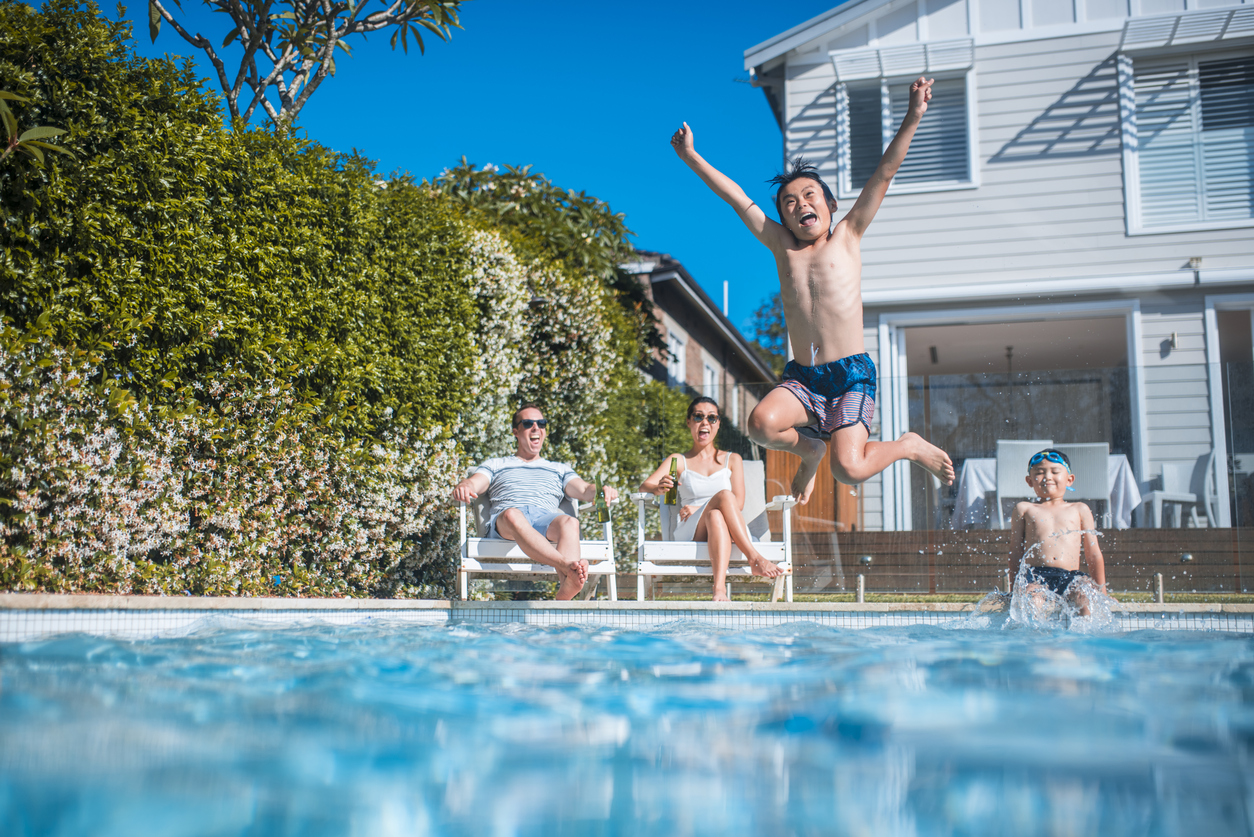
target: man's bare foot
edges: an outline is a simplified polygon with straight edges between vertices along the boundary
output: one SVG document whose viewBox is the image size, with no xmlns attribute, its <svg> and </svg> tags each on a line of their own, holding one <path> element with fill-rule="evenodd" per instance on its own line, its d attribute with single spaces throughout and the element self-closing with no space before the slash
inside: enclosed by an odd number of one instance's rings
<svg viewBox="0 0 1254 837">
<path fill-rule="evenodd" d="M 560 601 L 571 600 L 582 590 L 587 579 L 588 573 L 588 563 L 584 560 L 580 560 L 561 567 L 555 568 L 559 576 L 560 582 L 556 597 Z"/>
<path fill-rule="evenodd" d="M 946 485 L 952 485 L 955 477 L 955 472 L 953 464 L 950 458 L 943 450 L 927 441 L 917 434 L 909 431 L 900 436 L 899 441 L 907 444 L 910 449 L 909 459 L 913 461 L 934 475 Z"/>
<path fill-rule="evenodd" d="M 774 578 L 784 574 L 784 571 L 780 567 L 760 556 L 747 558 L 751 568 L 752 575 L 769 578 Z"/>
<path fill-rule="evenodd" d="M 726 593 L 724 585 L 716 585 L 714 589 L 712 600 L 716 602 L 728 602 L 732 600 L 730 598 Z"/>
<path fill-rule="evenodd" d="M 821 440 L 800 436 L 799 441 L 809 442 L 809 450 L 804 452 L 794 451 L 802 459 L 801 464 L 794 476 L 790 490 L 791 495 L 796 498 L 798 504 L 804 505 L 808 502 L 815 486 L 816 476 L 827 448 L 826 443 Z"/>
</svg>

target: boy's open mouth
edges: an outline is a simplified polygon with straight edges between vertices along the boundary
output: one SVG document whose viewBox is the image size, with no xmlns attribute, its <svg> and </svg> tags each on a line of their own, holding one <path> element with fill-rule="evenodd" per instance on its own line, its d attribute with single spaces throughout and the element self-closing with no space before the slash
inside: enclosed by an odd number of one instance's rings
<svg viewBox="0 0 1254 837">
<path fill-rule="evenodd" d="M 817 215 L 814 213 L 804 213 L 800 219 L 800 226 L 805 227 L 811 225 L 817 222 Z"/>
</svg>

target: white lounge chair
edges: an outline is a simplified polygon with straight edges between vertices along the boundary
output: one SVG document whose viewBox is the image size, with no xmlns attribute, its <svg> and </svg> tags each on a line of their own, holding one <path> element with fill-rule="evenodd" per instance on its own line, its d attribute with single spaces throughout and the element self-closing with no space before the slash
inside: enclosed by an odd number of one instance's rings
<svg viewBox="0 0 1254 837">
<path fill-rule="evenodd" d="M 1056 449 L 1068 456 L 1075 479 L 1072 487 L 1076 490 L 1067 493 L 1067 501 L 1099 501 L 1103 504 L 1100 513 L 1094 510 L 1095 521 L 1102 528 L 1109 528 L 1112 524 L 1112 511 L 1109 469 L 1110 452 L 1108 443 L 1054 445 Z"/>
<path fill-rule="evenodd" d="M 995 477 L 996 491 L 994 503 L 995 507 L 994 513 L 988 515 L 990 529 L 995 521 L 998 529 L 1007 529 L 1007 520 L 1003 500 L 1035 500 L 1035 493 L 1024 480 L 1028 473 L 1028 463 L 1031 456 L 1039 451 L 1054 447 L 1052 440 L 1041 439 L 1037 440 L 996 440 L 996 470 Z"/>
<path fill-rule="evenodd" d="M 514 541 L 486 537 L 489 507 L 488 497 L 484 494 L 468 505 L 475 535 L 470 535 L 467 518 L 468 504 L 460 502 L 460 546 L 459 593 L 462 600 L 468 599 L 469 576 L 474 575 L 505 577 L 556 575 L 554 567 L 532 561 Z M 579 597 L 586 600 L 594 594 L 601 576 L 606 576 L 609 599 L 617 602 L 616 571 L 613 550 L 612 521 L 602 526 L 602 538 L 598 540 L 580 540 L 581 557 L 589 562 L 589 577 Z M 563 512 L 578 517 L 577 512 L 592 509 L 593 503 L 578 504 L 567 497 L 558 506 Z"/>
<path fill-rule="evenodd" d="M 1163 504 L 1171 504 L 1172 525 L 1180 529 L 1183 525 L 1183 510 L 1188 507 L 1190 524 L 1196 529 L 1201 525 L 1197 513 L 1198 505 L 1202 506 L 1209 526 L 1214 526 L 1217 519 L 1217 474 L 1214 467 L 1215 458 L 1212 450 L 1191 464 L 1163 463 L 1159 477 L 1155 478 L 1155 488 L 1146 494 L 1142 502 L 1149 507 L 1151 514 L 1151 526 L 1161 529 L 1163 521 Z"/>
<path fill-rule="evenodd" d="M 638 506 L 637 529 L 638 558 L 637 565 L 637 599 L 644 601 L 646 578 L 656 576 L 693 576 L 708 577 L 713 574 L 708 545 L 703 542 L 672 540 L 679 507 L 660 503 L 661 497 L 646 493 L 634 493 L 630 496 Z M 791 527 L 790 509 L 797 503 L 793 497 L 785 495 L 776 496 L 769 505 L 765 500 L 765 467 L 762 461 L 745 460 L 743 464 L 746 495 L 743 512 L 747 527 L 762 555 L 785 570 L 785 574 L 775 579 L 772 601 L 778 601 L 782 591 L 787 602 L 793 601 Z M 645 540 L 645 519 L 646 505 L 657 504 L 661 515 L 662 541 Z M 727 577 L 738 576 L 756 578 L 741 551 L 732 544 Z M 782 531 L 780 540 L 773 540 L 768 523 L 767 511 L 782 511 Z"/>
</svg>

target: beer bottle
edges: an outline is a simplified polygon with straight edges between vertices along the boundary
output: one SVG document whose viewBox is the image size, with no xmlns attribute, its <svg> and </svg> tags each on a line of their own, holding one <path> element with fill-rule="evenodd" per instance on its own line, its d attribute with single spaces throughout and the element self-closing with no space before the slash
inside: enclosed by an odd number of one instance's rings
<svg viewBox="0 0 1254 837">
<path fill-rule="evenodd" d="M 595 502 L 596 520 L 598 524 L 604 524 L 610 522 L 610 511 L 604 496 L 602 483 L 598 480 L 596 483 L 596 497 Z"/>
<path fill-rule="evenodd" d="M 676 505 L 678 501 L 678 482 L 677 459 L 672 457 L 669 471 L 669 475 L 673 482 L 672 487 L 665 492 L 663 502 L 667 505 Z"/>
</svg>

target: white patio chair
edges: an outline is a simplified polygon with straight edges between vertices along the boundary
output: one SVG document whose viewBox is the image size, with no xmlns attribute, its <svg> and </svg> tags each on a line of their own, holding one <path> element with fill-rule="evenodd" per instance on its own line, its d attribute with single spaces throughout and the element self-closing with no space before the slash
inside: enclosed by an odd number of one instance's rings
<svg viewBox="0 0 1254 837">
<path fill-rule="evenodd" d="M 660 497 L 646 493 L 634 493 L 630 496 L 638 506 L 637 529 L 638 559 L 637 599 L 644 601 L 646 578 L 657 576 L 711 576 L 713 572 L 707 543 L 701 542 L 672 540 L 679 507 L 663 504 Z M 761 554 L 786 571 L 775 580 L 772 601 L 778 601 L 782 591 L 786 601 L 793 601 L 791 526 L 790 509 L 797 503 L 793 497 L 785 495 L 776 496 L 769 505 L 765 500 L 765 467 L 762 461 L 745 460 L 743 464 L 746 496 L 743 512 L 747 527 Z M 662 541 L 645 540 L 645 512 L 647 504 L 656 504 L 660 509 Z M 727 576 L 755 577 L 742 552 L 732 544 Z M 779 540 L 774 540 L 768 524 L 767 511 L 782 511 L 782 532 Z"/>
<path fill-rule="evenodd" d="M 468 504 L 460 503 L 460 543 L 461 563 L 459 571 L 459 593 L 462 600 L 468 599 L 468 582 L 471 575 L 510 577 L 557 575 L 553 567 L 532 561 L 514 541 L 486 537 L 490 505 L 487 495 L 482 495 L 468 505 L 474 528 L 474 536 L 470 535 L 467 518 Z M 589 563 L 588 580 L 580 594 L 580 599 L 589 600 L 597 588 L 601 576 L 606 576 L 608 593 L 610 601 L 617 601 L 616 572 L 613 550 L 612 521 L 602 526 L 602 538 L 597 540 L 580 540 L 580 555 Z M 578 504 L 566 496 L 558 506 L 562 511 L 576 517 L 578 512 L 593 508 L 593 503 Z"/>
<path fill-rule="evenodd" d="M 1112 524 L 1112 511 L 1110 495 L 1109 456 L 1109 445 L 1105 443 L 1055 445 L 1056 449 L 1068 456 L 1075 479 L 1073 484 L 1074 492 L 1067 492 L 1067 501 L 1099 501 L 1104 504 L 1099 518 L 1095 512 L 1095 520 L 1100 520 L 1102 528 L 1109 528 Z"/>
<path fill-rule="evenodd" d="M 1054 447 L 1052 440 L 1046 439 L 1036 440 L 997 440 L 996 467 L 995 481 L 996 489 L 995 502 L 995 514 L 988 515 L 990 529 L 995 519 L 999 530 L 1007 528 L 1007 522 L 1004 501 L 1009 500 L 1014 501 L 1028 499 L 1035 499 L 1036 495 L 1024 478 L 1028 475 L 1028 463 L 1031 456 L 1041 450 Z"/>
<path fill-rule="evenodd" d="M 1156 487 L 1145 495 L 1143 502 L 1150 507 L 1151 525 L 1155 528 L 1161 528 L 1163 520 L 1163 504 L 1171 504 L 1172 525 L 1176 528 L 1183 527 L 1183 510 L 1188 508 L 1190 522 L 1195 529 L 1201 526 L 1197 513 L 1198 505 L 1202 506 L 1209 526 L 1214 526 L 1217 519 L 1217 474 L 1214 465 L 1214 451 L 1200 456 L 1193 464 L 1163 463 L 1159 476 L 1154 479 Z"/>
</svg>

